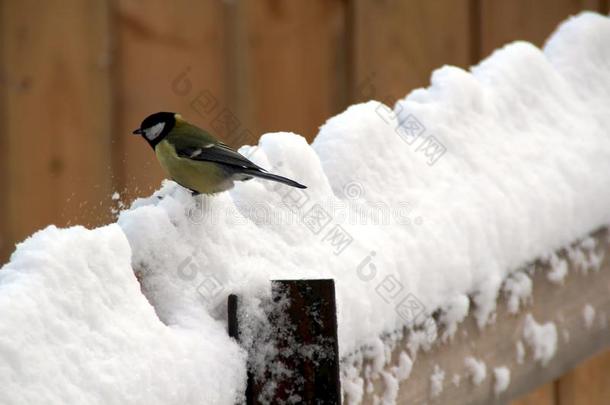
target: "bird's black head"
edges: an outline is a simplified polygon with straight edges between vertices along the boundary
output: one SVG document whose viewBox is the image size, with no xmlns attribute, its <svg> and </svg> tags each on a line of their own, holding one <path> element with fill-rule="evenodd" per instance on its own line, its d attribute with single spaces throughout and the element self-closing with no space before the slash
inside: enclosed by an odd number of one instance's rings
<svg viewBox="0 0 610 405">
<path fill-rule="evenodd" d="M 176 123 L 176 114 L 172 112 L 157 112 L 145 118 L 142 122 L 139 128 L 133 131 L 133 134 L 141 135 L 149 144 L 154 149 L 157 144 L 172 130 Z"/>
</svg>

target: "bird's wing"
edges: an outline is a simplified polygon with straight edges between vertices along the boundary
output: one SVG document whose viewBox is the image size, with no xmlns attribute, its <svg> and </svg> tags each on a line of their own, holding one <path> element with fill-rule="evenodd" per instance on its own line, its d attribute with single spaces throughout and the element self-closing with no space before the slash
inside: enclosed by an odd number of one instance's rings
<svg viewBox="0 0 610 405">
<path fill-rule="evenodd" d="M 199 161 L 209 161 L 237 167 L 260 170 L 264 170 L 228 146 L 213 137 L 205 131 L 197 127 L 190 125 L 183 125 L 173 129 L 171 134 L 166 138 L 175 148 L 178 156 L 189 159 Z"/>
</svg>

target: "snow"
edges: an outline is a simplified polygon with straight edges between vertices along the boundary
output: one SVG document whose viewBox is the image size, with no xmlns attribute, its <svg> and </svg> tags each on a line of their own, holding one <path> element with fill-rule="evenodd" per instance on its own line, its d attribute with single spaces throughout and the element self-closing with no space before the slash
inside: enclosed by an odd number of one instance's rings
<svg viewBox="0 0 610 405">
<path fill-rule="evenodd" d="M 361 376 L 360 372 L 360 368 L 354 365 L 348 365 L 347 367 L 343 367 L 342 370 L 344 377 L 342 380 L 342 389 L 345 394 L 345 403 L 351 403 L 356 404 L 361 402 L 364 395 L 364 380 Z"/>
<path fill-rule="evenodd" d="M 409 376 L 412 370 L 413 362 L 406 352 L 402 351 L 399 356 L 398 366 L 395 372 L 397 376 L 400 380 L 406 380 Z"/>
<path fill-rule="evenodd" d="M 479 360 L 473 357 L 468 357 L 464 359 L 464 364 L 467 370 L 469 376 L 474 385 L 479 386 L 485 379 L 487 374 L 487 370 L 486 365 L 482 360 Z"/>
<path fill-rule="evenodd" d="M 497 367 L 493 369 L 494 377 L 494 395 L 498 396 L 507 389 L 510 383 L 510 370 L 504 366 L 500 366 L 502 367 Z"/>
<path fill-rule="evenodd" d="M 226 336 L 224 326 L 207 315 L 206 328 L 196 331 L 177 326 L 167 326 L 160 322 L 153 308 L 142 294 L 131 267 L 130 247 L 121 229 L 115 224 L 93 230 L 77 227 L 61 230 L 53 226 L 35 234 L 20 245 L 8 264 L 0 271 L 0 371 L 0 404 L 46 403 L 137 404 L 197 403 L 205 399 L 206 403 L 230 403 L 241 395 L 245 382 L 242 366 L 244 359 L 243 351 Z"/>
<path fill-rule="evenodd" d="M 581 240 L 567 247 L 566 250 L 567 256 L 575 268 L 585 275 L 590 271 L 599 271 L 604 257 L 605 250 L 601 250 L 597 249 L 596 242 L 592 237 L 588 236 Z M 563 284 L 565 278 L 568 272 L 568 262 L 566 258 L 560 257 L 557 253 L 553 252 L 548 256 L 548 263 L 550 270 L 547 274 L 547 279 L 553 283 L 558 284 Z"/>
<path fill-rule="evenodd" d="M 440 323 L 444 326 L 444 331 L 442 335 L 442 340 L 445 341 L 452 339 L 460 323 L 464 320 L 468 313 L 470 305 L 470 302 L 468 296 L 464 294 L 460 294 L 448 299 L 446 304 L 443 306 L 440 319 Z"/>
<path fill-rule="evenodd" d="M 553 357 L 557 349 L 558 338 L 557 337 L 557 330 L 556 326 L 553 322 L 549 322 L 542 324 L 537 323 L 531 314 L 527 314 L 524 324 L 523 333 L 523 338 L 533 352 L 534 360 L 539 361 L 544 367 Z"/>
<path fill-rule="evenodd" d="M 374 101 L 353 106 L 325 122 L 312 145 L 294 133 L 265 133 L 257 146 L 240 149 L 257 164 L 308 185 L 306 191 L 257 180 L 241 183 L 229 192 L 196 198 L 169 180 L 152 196 L 140 199 L 119 214 L 117 224 L 95 230 L 47 228 L 20 245 L 0 274 L 0 359 L 0 402 L 38 402 L 139 403 L 231 403 L 244 390 L 245 362 L 243 351 L 226 334 L 225 297 L 231 292 L 247 298 L 253 312 L 269 295 L 269 279 L 334 278 L 336 282 L 342 379 L 344 394 L 356 403 L 387 364 L 391 341 L 380 338 L 406 326 L 411 327 L 409 360 L 415 361 L 418 349 L 428 350 L 438 337 L 439 328 L 430 315 L 441 308 L 440 323 L 447 328 L 441 339 L 450 339 L 472 305 L 480 328 L 494 320 L 497 298 L 508 276 L 538 258 L 548 256 L 609 222 L 610 139 L 607 135 L 607 118 L 610 114 L 610 18 L 586 12 L 563 23 L 542 50 L 520 41 L 499 49 L 469 72 L 449 65 L 434 71 L 429 88 L 415 90 L 391 108 Z M 522 336 L 539 362 L 546 364 L 558 348 L 555 324 L 540 325 L 528 315 Z M 584 268 L 599 266 L 602 258 L 586 238 L 583 248 L 568 250 L 568 257 Z M 518 308 L 527 298 L 531 282 L 513 277 L 511 309 Z M 431 394 L 441 393 L 445 373 L 437 366 L 431 378 Z M 367 360 L 373 365 L 363 376 L 357 371 Z M 551 278 L 560 282 L 566 273 L 559 268 Z M 385 377 L 391 384 L 396 376 L 385 373 Z M 140 278 L 142 295 L 134 273 Z"/>
<path fill-rule="evenodd" d="M 568 270 L 568 264 L 566 260 L 562 258 L 559 258 L 556 254 L 552 254 L 550 260 L 550 264 L 551 270 L 547 274 L 547 279 L 552 282 L 556 284 L 562 284 L 567 274 Z"/>
<path fill-rule="evenodd" d="M 587 237 L 578 244 L 567 249 L 568 255 L 571 261 L 575 263 L 576 267 L 581 273 L 586 274 L 590 271 L 598 271 L 602 263 L 604 256 L 604 251 L 598 252 L 596 250 L 596 242 L 592 237 Z"/>
<path fill-rule="evenodd" d="M 438 364 L 434 366 L 433 372 L 430 376 L 430 394 L 432 398 L 438 397 L 442 393 L 445 375 L 444 369 L 443 371 Z"/>
<path fill-rule="evenodd" d="M 383 371 L 382 370 L 381 375 L 383 379 L 385 389 L 383 395 L 381 403 L 385 405 L 396 404 L 399 388 L 399 382 L 397 378 L 393 375 L 387 372 Z"/>
<path fill-rule="evenodd" d="M 590 329 L 593 325 L 593 324 L 595 317 L 595 308 L 589 304 L 587 304 L 583 309 L 582 315 L 583 315 L 584 322 L 587 329 Z"/>
<path fill-rule="evenodd" d="M 518 340 L 516 343 L 516 360 L 518 364 L 523 364 L 525 357 L 525 348 L 522 341 Z"/>
<path fill-rule="evenodd" d="M 110 207 L 110 212 L 113 216 L 116 220 L 116 216 L 120 213 L 119 212 L 127 206 L 125 204 L 121 199 L 120 193 L 115 191 L 111 196 L 112 205 L 114 206 Z"/>
<path fill-rule="evenodd" d="M 523 272 L 515 272 L 508 277 L 504 283 L 503 290 L 507 294 L 508 298 L 507 302 L 508 312 L 512 314 L 516 314 L 519 311 L 520 305 L 525 304 L 531 296 L 532 292 L 532 281 L 528 275 Z"/>
</svg>

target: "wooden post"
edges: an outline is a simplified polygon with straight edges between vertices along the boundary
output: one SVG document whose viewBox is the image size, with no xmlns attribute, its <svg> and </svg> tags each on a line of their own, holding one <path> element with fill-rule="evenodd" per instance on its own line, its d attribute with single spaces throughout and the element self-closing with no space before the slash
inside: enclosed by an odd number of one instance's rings
<svg viewBox="0 0 610 405">
<path fill-rule="evenodd" d="M 290 375 L 283 374 L 273 382 L 275 387 L 274 403 L 325 404 L 340 404 L 341 400 L 335 293 L 333 280 L 278 280 L 272 282 L 272 291 L 273 307 L 269 315 L 269 319 L 277 354 L 266 367 L 270 369 L 280 367 L 291 371 Z M 238 307 L 238 298 L 232 294 L 228 300 L 228 313 L 229 335 L 239 340 Z M 250 369 L 248 375 L 248 386 L 246 394 L 248 405 L 261 403 L 258 399 L 264 384 L 255 382 Z"/>
<path fill-rule="evenodd" d="M 229 336 L 239 341 L 238 318 L 237 310 L 238 306 L 238 297 L 234 294 L 230 294 L 228 297 L 228 332 Z"/>
</svg>

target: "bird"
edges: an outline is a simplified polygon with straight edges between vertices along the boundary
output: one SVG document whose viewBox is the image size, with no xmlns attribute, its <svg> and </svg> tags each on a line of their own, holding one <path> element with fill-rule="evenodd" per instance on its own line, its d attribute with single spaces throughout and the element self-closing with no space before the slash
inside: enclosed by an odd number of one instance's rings
<svg viewBox="0 0 610 405">
<path fill-rule="evenodd" d="M 170 178 L 183 187 L 191 191 L 193 195 L 205 194 L 210 195 L 222 192 L 234 188 L 234 181 L 245 181 L 254 178 L 259 178 L 273 181 L 301 189 L 308 187 L 285 177 L 270 173 L 214 137 L 208 132 L 186 121 L 179 113 L 169 112 L 158 112 L 150 115 L 143 120 L 139 127 L 132 134 L 141 135 L 152 148 L 160 164 Z"/>
</svg>

